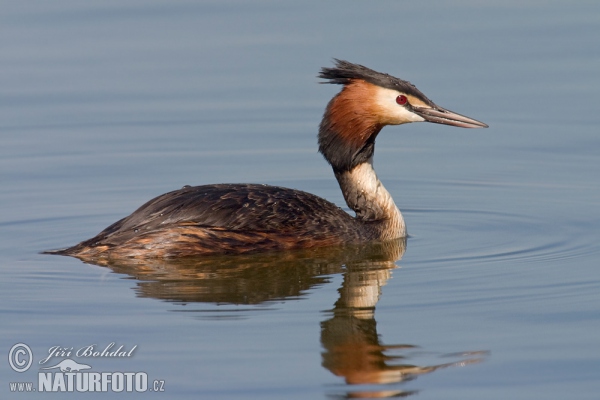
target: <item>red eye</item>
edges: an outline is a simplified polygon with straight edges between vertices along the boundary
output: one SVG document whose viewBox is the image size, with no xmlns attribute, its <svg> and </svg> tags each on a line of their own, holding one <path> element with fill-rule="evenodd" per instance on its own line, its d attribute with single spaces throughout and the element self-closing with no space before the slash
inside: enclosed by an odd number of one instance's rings
<svg viewBox="0 0 600 400">
<path fill-rule="evenodd" d="M 408 100 L 406 96 L 402 95 L 398 95 L 396 99 L 397 104 L 401 105 L 405 105 L 406 104 Z"/>
</svg>

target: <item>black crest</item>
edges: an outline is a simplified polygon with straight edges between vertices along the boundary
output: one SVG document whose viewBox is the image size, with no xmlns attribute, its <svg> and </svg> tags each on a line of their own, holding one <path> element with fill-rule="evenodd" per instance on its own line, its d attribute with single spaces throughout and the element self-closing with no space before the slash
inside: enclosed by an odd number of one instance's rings
<svg viewBox="0 0 600 400">
<path fill-rule="evenodd" d="M 321 83 L 342 84 L 344 85 L 349 83 L 353 80 L 359 79 L 381 87 L 397 90 L 410 95 L 415 96 L 427 104 L 434 106 L 434 103 L 429 100 L 425 95 L 409 82 L 400 79 L 385 73 L 381 73 L 373 70 L 362 65 L 352 63 L 342 60 L 334 59 L 336 66 L 332 68 L 323 67 L 318 77 L 329 81 Z"/>
</svg>

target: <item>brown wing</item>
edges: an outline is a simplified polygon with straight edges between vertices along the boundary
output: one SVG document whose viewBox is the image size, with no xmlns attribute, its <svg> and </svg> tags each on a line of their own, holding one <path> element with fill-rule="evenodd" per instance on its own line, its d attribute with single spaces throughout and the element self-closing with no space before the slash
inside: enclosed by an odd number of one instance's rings
<svg viewBox="0 0 600 400">
<path fill-rule="evenodd" d="M 296 236 L 300 239 L 310 237 L 316 240 L 328 240 L 332 236 L 344 237 L 345 241 L 358 237 L 354 218 L 329 201 L 303 191 L 267 185 L 249 184 L 216 184 L 193 187 L 187 187 L 158 196 L 143 205 L 130 215 L 109 226 L 95 237 L 84 242 L 77 246 L 118 246 L 137 237 L 155 232 L 181 227 L 207 228 L 220 231 L 271 234 L 289 238 Z"/>
</svg>

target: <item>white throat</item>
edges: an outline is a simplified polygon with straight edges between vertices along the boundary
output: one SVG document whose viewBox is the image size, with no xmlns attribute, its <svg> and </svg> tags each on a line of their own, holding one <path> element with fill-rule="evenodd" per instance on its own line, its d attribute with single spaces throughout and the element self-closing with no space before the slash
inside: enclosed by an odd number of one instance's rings
<svg viewBox="0 0 600 400">
<path fill-rule="evenodd" d="M 407 236 L 404 221 L 400 212 L 389 193 L 378 178 L 372 164 L 372 157 L 366 162 L 358 165 L 350 171 L 336 172 L 335 174 L 347 203 L 350 208 L 355 211 L 357 220 L 373 225 L 374 229 L 379 232 L 377 239 L 385 240 Z"/>
</svg>

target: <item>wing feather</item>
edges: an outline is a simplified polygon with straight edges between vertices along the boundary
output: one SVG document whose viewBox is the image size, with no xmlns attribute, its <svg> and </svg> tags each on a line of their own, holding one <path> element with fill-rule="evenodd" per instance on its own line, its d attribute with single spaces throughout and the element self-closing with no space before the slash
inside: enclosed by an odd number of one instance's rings
<svg viewBox="0 0 600 400">
<path fill-rule="evenodd" d="M 350 227 L 355 225 L 354 219 L 334 204 L 313 194 L 298 190 L 274 186 L 254 184 L 215 184 L 184 188 L 161 195 L 147 202 L 130 215 L 120 220 L 108 227 L 90 241 L 117 244 L 144 233 L 184 224 L 207 228 L 223 228 L 233 231 L 275 232 L 281 234 L 312 235 L 316 237 L 344 233 L 352 234 Z"/>
</svg>

